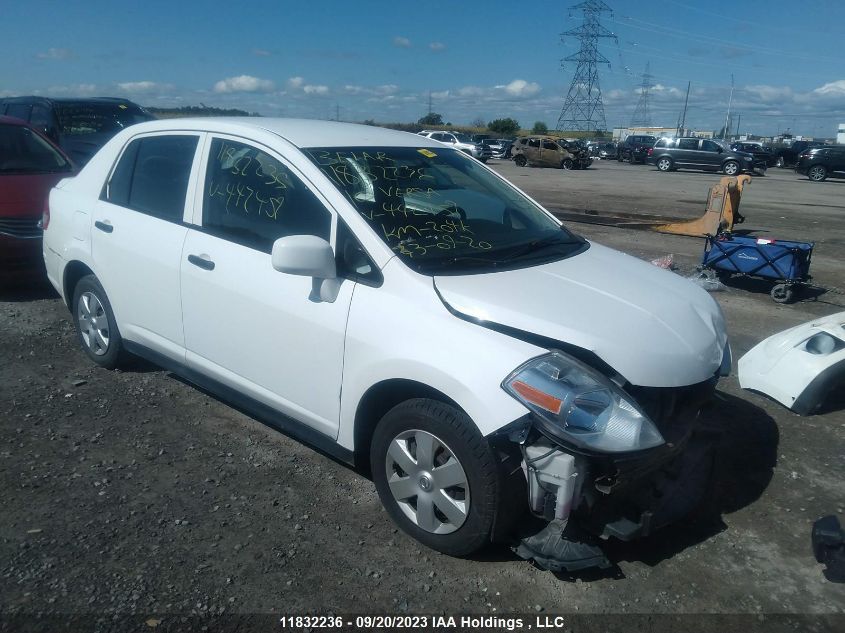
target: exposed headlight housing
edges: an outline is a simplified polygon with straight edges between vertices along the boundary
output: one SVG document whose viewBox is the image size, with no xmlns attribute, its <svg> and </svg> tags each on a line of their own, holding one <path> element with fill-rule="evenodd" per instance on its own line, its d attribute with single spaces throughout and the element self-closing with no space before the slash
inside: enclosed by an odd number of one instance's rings
<svg viewBox="0 0 845 633">
<path fill-rule="evenodd" d="M 559 352 L 553 352 L 525 363 L 504 380 L 501 387 L 535 413 L 544 432 L 565 442 L 584 448 L 601 452 L 616 453 L 642 450 L 662 445 L 664 440 L 654 423 L 646 416 L 627 394 L 603 375 L 579 360 Z"/>
</svg>

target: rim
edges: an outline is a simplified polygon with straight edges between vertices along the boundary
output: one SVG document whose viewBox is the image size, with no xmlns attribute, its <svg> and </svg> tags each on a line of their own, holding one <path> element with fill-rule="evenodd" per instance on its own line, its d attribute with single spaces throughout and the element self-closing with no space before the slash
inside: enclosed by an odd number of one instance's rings
<svg viewBox="0 0 845 633">
<path fill-rule="evenodd" d="M 738 165 L 735 163 L 731 162 L 727 164 L 726 163 L 724 170 L 727 175 L 734 175 L 738 170 Z"/>
<path fill-rule="evenodd" d="M 823 168 L 819 167 L 814 167 L 810 169 L 809 175 L 812 180 L 820 180 L 824 178 L 825 172 Z"/>
<path fill-rule="evenodd" d="M 667 159 L 661 159 L 658 164 L 658 168 L 664 171 L 666 171 L 669 169 L 670 163 Z"/>
<path fill-rule="evenodd" d="M 387 484 L 394 499 L 407 518 L 424 531 L 436 534 L 449 534 L 459 529 L 467 519 L 470 506 L 470 495 L 468 482 L 464 469 L 453 452 L 442 440 L 430 433 L 420 430 L 408 430 L 396 436 L 390 443 L 386 457 Z"/>
<path fill-rule="evenodd" d="M 107 353 L 109 345 L 109 327 L 108 318 L 101 302 L 93 292 L 84 292 L 80 297 L 78 304 L 77 317 L 81 335 L 84 343 L 90 351 L 99 357 Z"/>
<path fill-rule="evenodd" d="M 562 168 L 566 170 L 571 170 L 573 167 L 573 161 L 570 159 L 565 159 L 562 163 Z"/>
</svg>

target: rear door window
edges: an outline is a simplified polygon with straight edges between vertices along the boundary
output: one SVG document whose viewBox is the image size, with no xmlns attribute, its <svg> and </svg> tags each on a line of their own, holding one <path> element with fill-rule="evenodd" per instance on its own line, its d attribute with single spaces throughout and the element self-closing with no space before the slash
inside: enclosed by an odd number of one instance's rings
<svg viewBox="0 0 845 633">
<path fill-rule="evenodd" d="M 188 184 L 199 137 L 194 135 L 163 135 L 136 139 L 127 146 L 112 174 L 101 197 L 106 201 L 172 222 L 182 222 Z"/>
<path fill-rule="evenodd" d="M 699 142 L 698 139 L 693 139 L 683 138 L 678 140 L 678 149 L 685 150 L 697 150 Z"/>
<path fill-rule="evenodd" d="M 216 137 L 211 144 L 204 188 L 202 221 L 204 230 L 214 235 L 245 246 L 269 253 L 275 240 L 288 235 L 313 235 L 329 240 L 331 228 L 331 213 L 309 188 L 284 164 L 257 147 Z"/>
</svg>

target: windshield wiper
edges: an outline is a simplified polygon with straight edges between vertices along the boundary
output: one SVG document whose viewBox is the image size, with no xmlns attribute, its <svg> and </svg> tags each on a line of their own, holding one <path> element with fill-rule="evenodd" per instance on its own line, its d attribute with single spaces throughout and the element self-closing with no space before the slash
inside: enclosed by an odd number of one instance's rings
<svg viewBox="0 0 845 633">
<path fill-rule="evenodd" d="M 583 240 L 573 239 L 561 239 L 561 235 L 553 235 L 531 241 L 526 244 L 515 247 L 508 255 L 508 260 L 518 259 L 527 255 L 533 255 L 539 251 L 551 246 L 560 246 L 567 245 L 569 246 L 581 244 Z"/>
</svg>

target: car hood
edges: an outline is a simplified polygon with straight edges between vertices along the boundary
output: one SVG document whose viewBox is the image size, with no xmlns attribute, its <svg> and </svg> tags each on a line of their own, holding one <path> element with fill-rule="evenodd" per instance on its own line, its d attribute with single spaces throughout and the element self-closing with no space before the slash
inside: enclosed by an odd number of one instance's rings
<svg viewBox="0 0 845 633">
<path fill-rule="evenodd" d="M 635 258 L 592 243 L 588 251 L 564 260 L 516 270 L 473 275 L 435 277 L 434 284 L 441 298 L 451 310 L 482 325 L 501 325 L 566 343 L 594 353 L 635 386 L 674 387 L 696 384 L 713 377 L 719 369 L 727 341 L 724 319 L 718 304 L 701 288 L 679 276 Z"/>
<path fill-rule="evenodd" d="M 64 178 L 73 175 L 71 171 L 58 173 L 0 175 L 0 216 L 8 217 L 12 216 L 21 217 L 25 216 L 40 217 L 42 213 L 44 201 L 52 187 Z"/>
</svg>

